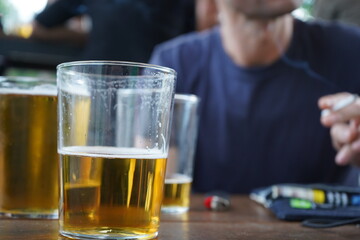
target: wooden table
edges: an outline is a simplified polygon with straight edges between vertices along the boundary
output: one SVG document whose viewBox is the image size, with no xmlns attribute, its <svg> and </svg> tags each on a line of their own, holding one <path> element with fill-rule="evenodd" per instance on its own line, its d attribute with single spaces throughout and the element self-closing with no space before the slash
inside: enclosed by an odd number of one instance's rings
<svg viewBox="0 0 360 240">
<path fill-rule="evenodd" d="M 177 215 L 163 214 L 161 218 L 161 223 L 158 240 L 163 240 L 268 240 L 355 240 L 360 239 L 360 227 L 356 225 L 349 225 L 335 228 L 325 229 L 314 229 L 302 227 L 298 222 L 286 222 L 278 220 L 272 216 L 270 212 L 252 201 L 246 196 L 236 196 L 231 198 L 232 206 L 230 210 L 225 212 L 215 212 L 206 210 L 203 204 L 204 197 L 200 195 L 192 196 L 191 209 L 188 213 Z M 57 220 L 30 220 L 8 219 L 3 219 L 0 219 L 0 240 L 12 240 L 16 239 L 33 240 L 65 240 L 58 233 Z"/>
</svg>

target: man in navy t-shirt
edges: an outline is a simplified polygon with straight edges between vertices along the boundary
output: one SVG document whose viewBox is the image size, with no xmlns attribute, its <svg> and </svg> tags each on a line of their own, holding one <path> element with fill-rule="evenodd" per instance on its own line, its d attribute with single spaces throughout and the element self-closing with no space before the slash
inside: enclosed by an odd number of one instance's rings
<svg viewBox="0 0 360 240">
<path fill-rule="evenodd" d="M 160 45 L 154 51 L 150 62 L 174 68 L 178 72 L 177 92 L 197 94 L 201 99 L 199 135 L 195 163 L 193 189 L 199 192 L 222 190 L 234 193 L 246 193 L 255 188 L 280 183 L 349 183 L 351 167 L 337 166 L 334 161 L 335 152 L 332 146 L 328 130 L 319 124 L 320 112 L 316 104 L 320 97 L 327 94 L 342 91 L 360 93 L 360 30 L 340 25 L 326 25 L 319 23 L 307 23 L 294 19 L 289 13 L 298 6 L 300 1 L 288 0 L 277 1 L 269 0 L 260 1 L 246 0 L 217 0 L 220 25 L 207 32 L 188 34 Z"/>
</svg>

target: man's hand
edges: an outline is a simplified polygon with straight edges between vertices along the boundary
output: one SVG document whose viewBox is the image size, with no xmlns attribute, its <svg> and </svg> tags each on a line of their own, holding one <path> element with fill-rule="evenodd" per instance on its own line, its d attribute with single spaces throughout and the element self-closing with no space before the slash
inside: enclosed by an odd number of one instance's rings
<svg viewBox="0 0 360 240">
<path fill-rule="evenodd" d="M 337 94 L 321 97 L 318 102 L 320 109 L 329 109 L 321 117 L 321 123 L 327 127 L 331 127 L 331 136 L 334 148 L 338 150 L 338 152 L 335 160 L 337 164 L 341 165 L 354 164 L 360 166 L 360 99 L 356 98 L 348 105 L 337 110 L 333 111 L 334 106 L 345 99 L 354 95 L 347 93 L 339 93 Z"/>
</svg>

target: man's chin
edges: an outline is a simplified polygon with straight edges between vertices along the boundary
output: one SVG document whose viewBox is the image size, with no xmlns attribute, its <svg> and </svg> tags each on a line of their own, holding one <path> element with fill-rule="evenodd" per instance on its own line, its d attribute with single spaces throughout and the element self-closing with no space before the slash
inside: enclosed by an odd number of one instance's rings
<svg viewBox="0 0 360 240">
<path fill-rule="evenodd" d="M 283 9 L 280 11 L 265 11 L 249 12 L 243 13 L 247 18 L 251 19 L 268 20 L 275 19 L 282 16 L 289 14 L 296 9 L 290 8 L 292 9 Z"/>
<path fill-rule="evenodd" d="M 248 17 L 248 18 L 259 19 L 273 19 L 290 13 L 299 7 L 299 1 L 293 0 L 294 1 L 286 0 L 275 0 L 259 1 L 258 3 L 252 2 L 252 4 L 249 3 L 245 4 L 241 4 L 240 5 L 241 1 L 237 2 L 234 0 L 233 1 L 229 0 L 229 5 L 235 11 Z"/>
</svg>

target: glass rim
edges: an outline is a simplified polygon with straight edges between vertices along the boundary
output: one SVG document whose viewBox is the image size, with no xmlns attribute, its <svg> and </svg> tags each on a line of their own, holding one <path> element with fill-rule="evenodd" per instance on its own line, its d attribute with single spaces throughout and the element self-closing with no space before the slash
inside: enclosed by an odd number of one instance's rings
<svg viewBox="0 0 360 240">
<path fill-rule="evenodd" d="M 164 72 L 176 75 L 176 71 L 173 69 L 168 67 L 152 64 L 136 62 L 125 61 L 121 61 L 101 60 L 86 60 L 82 61 L 76 61 L 66 62 L 59 64 L 56 68 L 57 70 L 73 66 L 97 65 L 113 65 L 133 67 L 148 68 L 159 70 Z"/>
<path fill-rule="evenodd" d="M 180 93 L 176 93 L 174 97 L 174 101 L 175 100 L 179 102 L 185 102 L 198 103 L 200 100 L 201 99 L 197 96 L 193 94 L 186 94 Z"/>
</svg>

